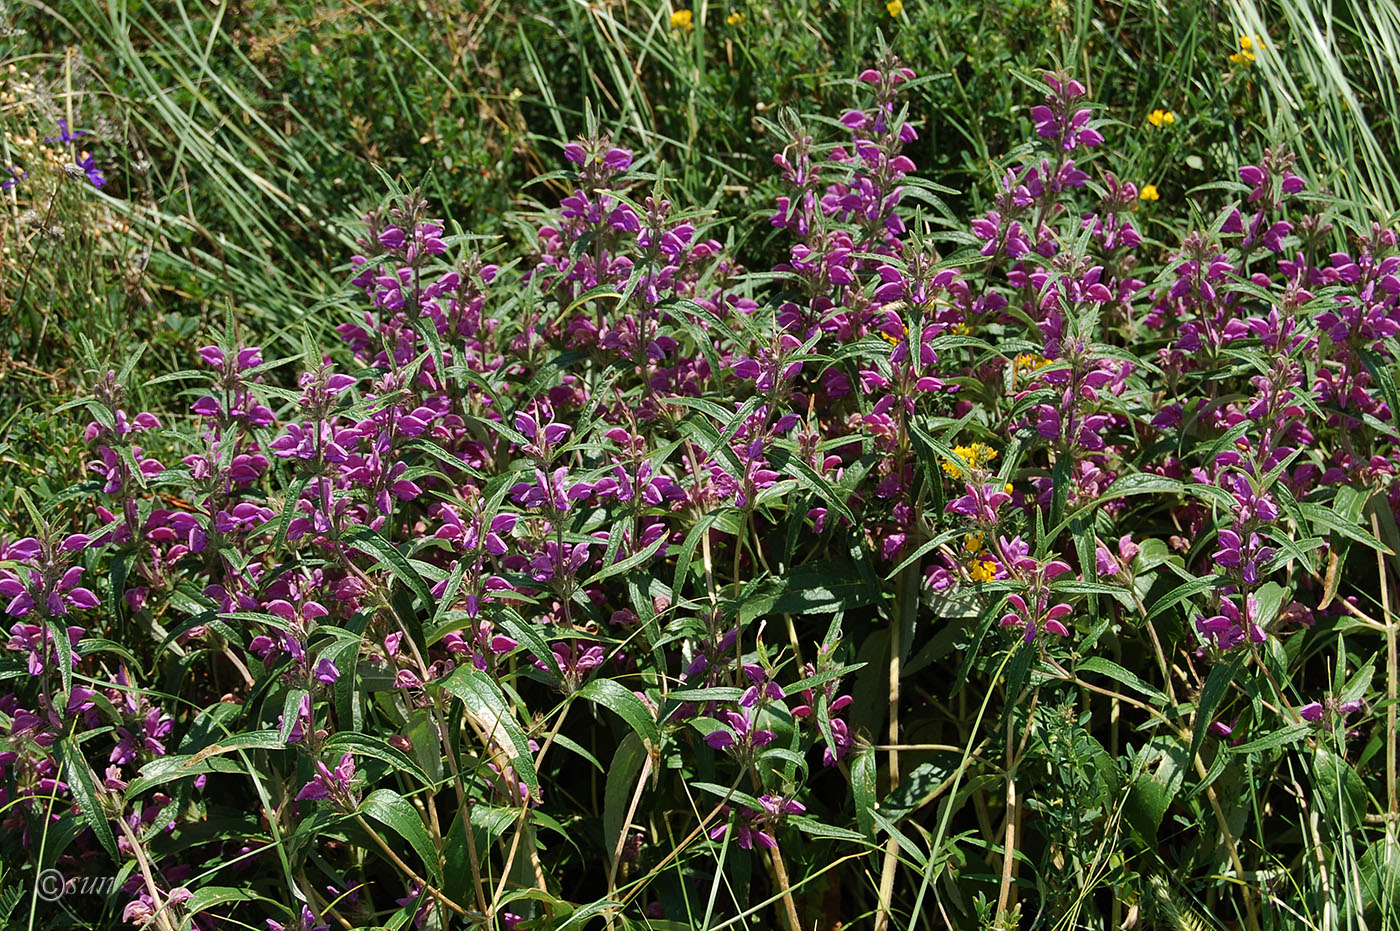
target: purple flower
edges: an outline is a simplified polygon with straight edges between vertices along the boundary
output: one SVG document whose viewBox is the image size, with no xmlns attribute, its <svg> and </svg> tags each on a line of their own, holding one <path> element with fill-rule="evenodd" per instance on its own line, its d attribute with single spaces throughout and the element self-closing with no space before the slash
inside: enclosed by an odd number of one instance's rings
<svg viewBox="0 0 1400 931">
<path fill-rule="evenodd" d="M 765 794 L 758 799 L 762 810 L 755 811 L 747 808 L 742 808 L 735 824 L 736 841 L 742 849 L 774 849 L 777 845 L 774 830 L 786 815 L 806 813 L 805 806 L 791 799 Z M 717 841 L 728 832 L 729 823 L 723 823 L 709 831 L 709 838 Z"/>
<path fill-rule="evenodd" d="M 570 692 L 580 687 L 591 672 L 602 664 L 605 658 L 605 653 L 602 647 L 596 644 L 585 647 L 577 641 L 555 641 L 551 646 L 557 668 L 561 673 L 566 687 Z M 533 664 L 538 668 L 547 672 L 555 672 L 538 659 Z"/>
<path fill-rule="evenodd" d="M 1251 619 L 1259 610 L 1255 597 L 1251 595 L 1246 598 L 1246 604 L 1250 617 L 1246 617 L 1235 602 L 1227 598 L 1221 601 L 1220 613 L 1207 617 L 1198 615 L 1195 621 L 1196 629 L 1206 644 L 1221 652 L 1229 651 L 1243 644 L 1247 639 L 1255 643 L 1263 643 L 1266 638 L 1265 631 Z"/>
<path fill-rule="evenodd" d="M 728 724 L 727 728 L 722 727 L 708 734 L 705 739 L 712 748 L 722 750 L 730 750 L 740 755 L 769 744 L 776 737 L 773 732 L 757 728 L 750 718 L 754 710 L 749 709 L 743 714 L 733 711 L 722 711 L 721 718 Z"/>
<path fill-rule="evenodd" d="M 318 760 L 315 764 L 316 771 L 311 781 L 305 784 L 295 797 L 297 801 L 309 801 L 330 800 L 345 810 L 352 810 L 357 802 L 353 788 L 356 772 L 352 755 L 346 752 L 342 757 L 335 769 L 331 770 L 322 762 Z"/>
<path fill-rule="evenodd" d="M 268 931 L 329 931 L 329 926 L 319 921 L 309 907 L 302 905 L 300 915 L 295 919 L 284 923 L 270 919 L 266 920 Z"/>
<path fill-rule="evenodd" d="M 1005 614 L 1001 619 L 1001 627 L 1022 626 L 1024 629 L 1024 640 L 1029 643 L 1035 639 L 1038 629 L 1042 628 L 1059 636 L 1068 636 L 1069 631 L 1061 619 L 1070 615 L 1072 608 L 1067 604 L 1059 603 L 1044 609 L 1033 610 L 1019 594 L 1014 593 L 1008 596 L 1008 601 L 1014 610 Z"/>
<path fill-rule="evenodd" d="M 90 134 L 85 130 L 80 130 L 70 131 L 67 120 L 63 118 L 60 118 L 56 121 L 59 128 L 59 135 L 56 137 L 45 137 L 45 143 L 68 145 L 78 138 Z"/>
<path fill-rule="evenodd" d="M 568 473 L 567 467 L 561 466 L 548 475 L 540 469 L 535 470 L 536 483 L 519 482 L 511 487 L 510 494 L 517 503 L 524 507 L 552 510 L 561 515 L 569 510 L 571 501 L 589 496 L 593 491 L 593 486 L 585 482 L 575 483 L 566 487 L 565 483 Z"/>
<path fill-rule="evenodd" d="M 323 657 L 319 660 L 315 669 L 314 676 L 316 681 L 326 684 L 334 684 L 339 676 L 339 671 L 333 662 L 328 658 Z"/>
<path fill-rule="evenodd" d="M 751 708 L 758 703 L 760 699 L 777 701 L 786 697 L 784 690 L 775 682 L 768 678 L 767 674 L 763 668 L 755 664 L 745 664 L 742 669 L 752 684 L 744 692 L 739 701 L 740 707 Z"/>
<path fill-rule="evenodd" d="M 515 415 L 515 429 L 524 435 L 529 442 L 525 449 L 529 454 L 547 460 L 552 450 L 572 429 L 567 425 L 555 422 L 547 422 L 542 425 L 536 417 L 522 410 Z M 539 412 L 547 419 L 553 413 L 546 407 Z"/>
<path fill-rule="evenodd" d="M 1350 714 L 1360 710 L 1363 706 L 1362 702 L 1358 700 L 1341 701 L 1329 695 L 1323 702 L 1311 702 L 1299 708 L 1299 714 L 1302 719 L 1311 723 L 1321 723 L 1333 718 L 1341 719 Z"/>
<path fill-rule="evenodd" d="M 994 524 L 998 521 L 997 510 L 1011 500 L 1011 496 L 1001 487 L 995 484 L 973 485 L 965 485 L 968 494 L 954 500 L 947 505 L 945 510 L 949 513 L 961 514 L 970 518 L 976 523 Z"/>
<path fill-rule="evenodd" d="M 82 170 L 91 184 L 98 189 L 102 188 L 106 182 L 106 178 L 97 166 L 92 153 L 83 153 L 75 164 Z"/>
<path fill-rule="evenodd" d="M 12 616 L 21 617 L 36 607 L 36 600 L 42 602 L 48 616 L 61 616 L 67 614 L 69 607 L 81 610 L 96 608 L 100 602 L 92 591 L 78 585 L 84 570 L 82 566 L 74 566 L 67 569 L 56 582 L 46 583 L 40 572 L 33 570 L 28 571 L 29 584 L 25 585 L 20 578 L 5 571 L 0 571 L 0 595 L 11 599 L 5 611 Z"/>
</svg>

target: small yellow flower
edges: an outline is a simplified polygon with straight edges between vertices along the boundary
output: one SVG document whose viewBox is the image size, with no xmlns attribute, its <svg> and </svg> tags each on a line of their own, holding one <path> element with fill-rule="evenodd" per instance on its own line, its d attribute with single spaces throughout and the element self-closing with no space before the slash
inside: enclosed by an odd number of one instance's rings
<svg viewBox="0 0 1400 931">
<path fill-rule="evenodd" d="M 901 14 L 903 10 L 903 4 L 902 0 L 891 0 L 886 4 L 886 8 L 891 18 L 898 18 Z"/>
<path fill-rule="evenodd" d="M 1150 183 L 1143 186 L 1140 191 L 1139 196 L 1142 201 L 1153 202 L 1159 200 L 1159 192 L 1155 185 Z"/>
<path fill-rule="evenodd" d="M 964 540 L 966 552 L 972 555 L 976 555 L 984 550 L 984 540 L 982 532 L 977 532 L 965 535 Z"/>
<path fill-rule="evenodd" d="M 954 447 L 954 452 L 972 468 L 980 469 L 998 457 L 998 452 L 986 444 L 978 442 L 970 445 L 961 445 Z M 961 470 L 959 466 L 951 462 L 943 462 L 942 467 L 945 472 L 956 479 L 961 477 Z"/>
<path fill-rule="evenodd" d="M 1229 62 L 1236 64 L 1248 64 L 1256 61 L 1255 49 L 1262 48 L 1261 39 L 1257 36 L 1239 36 L 1240 51 L 1229 56 Z"/>
<path fill-rule="evenodd" d="M 727 24 L 731 26 L 737 26 L 743 22 L 745 18 L 745 14 L 738 12 L 733 12 L 726 19 Z"/>
<path fill-rule="evenodd" d="M 1175 114 L 1171 111 L 1165 111 L 1159 108 L 1152 111 L 1148 117 L 1148 122 L 1155 127 L 1160 127 L 1173 124 L 1176 119 Z"/>
<path fill-rule="evenodd" d="M 980 583 L 995 581 L 996 563 L 991 559 L 973 560 L 969 568 L 969 575 L 972 581 Z"/>
<path fill-rule="evenodd" d="M 957 335 L 969 335 L 972 331 L 970 326 L 965 322 L 958 322 L 951 327 L 951 332 Z"/>
<path fill-rule="evenodd" d="M 1013 494 L 1013 487 L 1012 483 L 1006 483 L 1004 487 L 1005 493 L 1009 494 Z"/>
<path fill-rule="evenodd" d="M 1038 369 L 1049 364 L 1049 360 L 1037 354 L 1021 353 L 1014 357 L 1013 364 L 1018 369 L 1023 368 Z"/>
<path fill-rule="evenodd" d="M 883 331 L 878 331 L 879 337 L 894 346 L 898 346 L 901 341 L 895 337 L 887 333 Z M 902 327 L 905 338 L 908 336 L 908 326 Z"/>
<path fill-rule="evenodd" d="M 691 10 L 678 10 L 671 15 L 670 20 L 671 29 L 675 30 L 690 31 L 693 27 L 693 14 Z"/>
</svg>

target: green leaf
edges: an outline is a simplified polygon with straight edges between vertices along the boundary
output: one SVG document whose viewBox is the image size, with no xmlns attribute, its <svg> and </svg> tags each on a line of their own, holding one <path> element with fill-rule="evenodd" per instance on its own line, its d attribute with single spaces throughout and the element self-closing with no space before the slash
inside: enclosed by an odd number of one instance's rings
<svg viewBox="0 0 1400 931">
<path fill-rule="evenodd" d="M 607 773 L 604 796 L 603 837 L 606 851 L 610 862 L 626 826 L 625 821 L 647 753 L 642 741 L 636 733 L 629 733 L 619 745 Z"/>
<path fill-rule="evenodd" d="M 428 616 L 432 615 L 434 602 L 427 584 L 404 556 L 390 543 L 377 533 L 368 529 L 362 528 L 348 535 L 348 539 L 357 547 L 373 554 L 389 567 L 392 573 L 415 593 L 421 601 Z"/>
<path fill-rule="evenodd" d="M 1169 700 L 1164 693 L 1121 665 L 1101 657 L 1090 657 L 1079 664 L 1075 670 L 1077 675 L 1087 671 L 1104 675 L 1147 696 L 1157 703 L 1164 704 Z"/>
<path fill-rule="evenodd" d="M 661 740 L 659 729 L 653 716 L 644 703 L 631 691 L 612 679 L 600 678 L 591 681 L 577 692 L 580 697 L 608 708 L 623 718 L 636 734 L 654 750 L 660 750 Z"/>
<path fill-rule="evenodd" d="M 1149 610 L 1146 619 L 1150 620 L 1185 600 L 1197 594 L 1229 584 L 1229 580 L 1218 576 L 1200 577 L 1182 584 L 1168 592 L 1156 601 Z"/>
<path fill-rule="evenodd" d="M 1330 509 L 1316 504 L 1299 502 L 1299 508 L 1304 517 L 1315 526 L 1320 526 L 1364 545 L 1384 555 L 1394 555 L 1392 550 L 1358 525 L 1346 521 Z"/>
<path fill-rule="evenodd" d="M 1183 490 L 1183 484 L 1180 480 L 1152 473 L 1134 472 L 1122 476 L 1113 482 L 1089 507 L 1093 507 L 1107 501 L 1135 495 L 1159 495 L 1178 494 Z"/>
<path fill-rule="evenodd" d="M 124 794 L 127 800 L 135 799 L 143 792 L 177 780 L 214 772 L 231 773 L 246 773 L 245 768 L 238 763 L 215 756 L 196 759 L 196 754 L 182 754 L 161 757 L 142 766 L 138 777 L 130 782 Z"/>
<path fill-rule="evenodd" d="M 132 555 L 129 551 L 119 551 L 112 558 L 109 571 L 110 579 L 110 587 L 108 595 L 108 610 L 112 624 L 118 625 L 116 629 L 120 629 L 121 622 L 124 617 L 126 579 Z M 140 663 L 132 663 L 134 667 Z"/>
<path fill-rule="evenodd" d="M 790 454 L 783 450 L 781 455 L 773 455 L 774 467 L 785 474 L 789 475 L 820 498 L 833 512 L 853 524 L 857 523 L 857 519 L 844 500 L 838 495 L 836 486 L 796 455 Z"/>
<path fill-rule="evenodd" d="M 1130 610 L 1136 606 L 1131 594 L 1125 588 L 1096 582 L 1072 580 L 1066 580 L 1051 583 L 1050 587 L 1053 592 L 1071 594 L 1103 594 L 1114 598 Z"/>
<path fill-rule="evenodd" d="M 856 812 L 857 823 L 865 837 L 874 840 L 874 821 L 870 814 L 877 806 L 876 784 L 877 770 L 875 755 L 876 751 L 867 747 L 856 753 L 851 762 L 851 782 Z"/>
<path fill-rule="evenodd" d="M 1373 843 L 1358 861 L 1358 869 L 1365 901 L 1375 906 L 1384 914 L 1393 915 L 1400 900 L 1400 842 L 1388 837 L 1382 836 Z"/>
<path fill-rule="evenodd" d="M 77 744 L 77 737 L 71 732 L 59 740 L 62 767 L 74 798 L 82 811 L 82 816 L 113 860 L 120 862 L 120 858 L 112 831 L 104 810 L 98 800 L 97 787 L 88 763 Z"/>
<path fill-rule="evenodd" d="M 1172 800 L 1173 794 L 1166 784 L 1149 774 L 1143 774 L 1130 785 L 1123 809 L 1126 820 L 1147 842 L 1155 841 L 1162 820 Z"/>
<path fill-rule="evenodd" d="M 801 614 L 824 613 L 853 609 L 875 603 L 878 592 L 865 582 L 849 563 L 832 560 L 825 560 L 797 566 L 781 577 L 767 579 L 744 589 L 740 615 L 742 623 L 767 614 Z"/>
<path fill-rule="evenodd" d="M 1296 723 L 1282 728 L 1264 736 L 1231 748 L 1231 752 L 1238 754 L 1244 754 L 1277 748 L 1300 740 L 1315 729 L 1312 725 L 1305 723 Z"/>
<path fill-rule="evenodd" d="M 359 812 L 386 826 L 410 844 L 424 864 L 431 878 L 440 883 L 442 875 L 436 852 L 431 839 L 417 811 L 406 799 L 390 789 L 377 789 L 364 799 L 359 808 Z"/>
<path fill-rule="evenodd" d="M 860 842 L 867 840 L 866 836 L 858 832 L 826 824 L 808 816 L 790 815 L 785 821 L 808 835 L 815 837 Z"/>
<path fill-rule="evenodd" d="M 1400 397 L 1390 368 L 1380 356 L 1371 349 L 1363 347 L 1359 352 L 1363 364 L 1379 386 L 1390 410 L 1391 418 L 1393 423 L 1400 415 Z"/>
<path fill-rule="evenodd" d="M 1191 745 L 1187 757 L 1193 759 L 1199 748 L 1217 707 L 1227 691 L 1230 684 L 1245 662 L 1247 654 L 1241 653 L 1228 663 L 1219 663 L 1213 667 L 1202 689 L 1200 699 L 1197 704 Z"/>
<path fill-rule="evenodd" d="M 274 554 L 284 551 L 289 525 L 298 512 L 297 504 L 311 479 L 309 474 L 298 477 L 284 497 L 282 511 L 277 520 L 276 529 L 270 549 Z"/>
<path fill-rule="evenodd" d="M 671 690 L 668 694 L 668 700 L 677 704 L 685 702 L 737 702 L 742 696 L 745 690 L 737 687 L 712 686 Z"/>
<path fill-rule="evenodd" d="M 763 806 L 755 797 L 731 787 L 707 782 L 693 781 L 688 783 L 690 788 L 703 791 L 729 803 L 741 805 L 754 811 L 764 811 Z"/>
<path fill-rule="evenodd" d="M 411 775 L 425 786 L 434 786 L 434 781 L 418 763 L 380 737 L 365 733 L 343 731 L 332 736 L 326 741 L 325 749 L 338 756 L 348 752 L 377 759 L 387 763 L 397 771 Z"/>
<path fill-rule="evenodd" d="M 195 891 L 184 904 L 185 913 L 192 916 L 197 915 L 216 905 L 250 901 L 272 901 L 263 896 L 250 890 L 224 886 L 204 886 Z"/>
<path fill-rule="evenodd" d="M 499 618 L 498 622 L 512 637 L 525 646 L 527 650 L 549 670 L 556 673 L 560 672 L 558 657 L 553 652 L 535 625 L 524 618 L 511 608 L 503 606 L 498 609 Z"/>
<path fill-rule="evenodd" d="M 644 549 L 620 561 L 607 565 L 581 584 L 581 587 L 587 589 L 608 578 L 626 572 L 651 560 L 662 546 L 669 542 L 669 534 L 662 534 Z"/>
<path fill-rule="evenodd" d="M 500 689 L 491 678 L 471 665 L 462 665 L 440 683 L 441 687 L 460 699 L 476 717 L 480 726 L 494 738 L 497 734 L 504 736 L 505 741 L 500 741 L 504 750 L 507 742 L 515 750 L 510 762 L 517 775 L 538 798 L 539 783 L 527 737 L 515 718 Z"/>
<path fill-rule="evenodd" d="M 865 663 L 854 663 L 833 668 L 809 677 L 797 681 L 786 687 L 787 693 L 794 694 L 809 689 L 857 671 L 866 665 Z M 676 692 L 672 692 L 673 697 Z"/>
<path fill-rule="evenodd" d="M 925 804 L 945 785 L 953 773 L 949 766 L 927 760 L 903 775 L 898 786 L 882 802 L 880 809 L 891 821 L 896 823 Z"/>
<path fill-rule="evenodd" d="M 703 535 L 707 534 L 726 512 L 722 510 L 715 510 L 704 515 L 692 526 L 678 551 L 677 559 L 672 581 L 672 600 L 679 601 L 682 596 L 686 577 L 697 547 L 700 543 Z"/>
<path fill-rule="evenodd" d="M 1314 759 L 1314 780 L 1318 803 L 1326 811 L 1330 812 L 1344 830 L 1354 830 L 1364 822 L 1367 806 L 1367 794 L 1365 784 L 1350 764 L 1332 751 L 1324 747 L 1317 747 Z"/>
<path fill-rule="evenodd" d="M 310 695 L 306 689 L 293 689 L 288 691 L 284 701 L 281 726 L 278 733 L 281 740 L 284 744 L 289 740 L 290 736 L 298 721 L 302 700 Z"/>
<path fill-rule="evenodd" d="M 57 656 L 63 693 L 67 696 L 72 694 L 73 654 L 71 642 L 66 626 L 61 619 L 51 617 L 44 620 L 51 647 Z"/>
</svg>

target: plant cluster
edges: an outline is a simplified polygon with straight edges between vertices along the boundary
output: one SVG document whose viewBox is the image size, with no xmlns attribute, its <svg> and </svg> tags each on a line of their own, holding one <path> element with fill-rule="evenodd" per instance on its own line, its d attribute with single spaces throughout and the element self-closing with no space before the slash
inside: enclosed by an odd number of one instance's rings
<svg viewBox="0 0 1400 931">
<path fill-rule="evenodd" d="M 32 534 L 0 541 L 0 588 L 9 622 L 0 723 L 8 853 L 35 870 L 118 873 L 107 924 L 152 928 L 763 927 L 1205 926 L 1206 914 L 1248 928 L 1379 926 L 1396 912 L 1396 627 L 1388 582 L 1397 547 L 1395 338 L 1400 331 L 1400 248 L 1382 225 L 1339 230 L 1286 151 L 1269 150 L 1212 188 L 1218 210 L 1149 239 L 1142 188 L 1112 173 L 1111 128 L 1071 74 L 1043 74 L 1024 153 L 1004 165 L 984 214 L 958 219 L 916 169 L 909 92 L 926 80 L 888 53 L 849 83 L 855 105 L 825 118 L 784 115 L 767 126 L 782 194 L 767 212 L 782 260 L 749 270 L 734 256 L 731 217 L 684 202 L 620 140 L 595 128 L 563 148 L 565 197 L 531 218 L 527 249 L 492 253 L 449 228 L 414 190 L 365 216 L 333 347 L 309 332 L 299 355 L 272 359 L 230 325 L 191 369 L 161 373 L 188 405 L 143 411 L 130 402 L 135 362 L 98 373 L 81 399 L 90 481 L 37 503 L 20 494 Z M 29 897 L 9 912 L 95 925 L 78 903 Z"/>
</svg>

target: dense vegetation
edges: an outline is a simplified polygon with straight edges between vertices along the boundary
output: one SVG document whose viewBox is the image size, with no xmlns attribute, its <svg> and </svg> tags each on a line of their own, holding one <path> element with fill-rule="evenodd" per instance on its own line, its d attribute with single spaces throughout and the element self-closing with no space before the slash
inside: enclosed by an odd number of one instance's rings
<svg viewBox="0 0 1400 931">
<path fill-rule="evenodd" d="M 81 1 L 0 9 L 0 309 L 0 585 L 9 633 L 0 662 L 0 911 L 6 927 L 334 928 L 1388 928 L 1400 908 L 1396 718 L 1400 322 L 1398 11 L 1392 6 L 893 3 L 664 6 L 650 3 L 202 5 Z"/>
</svg>

